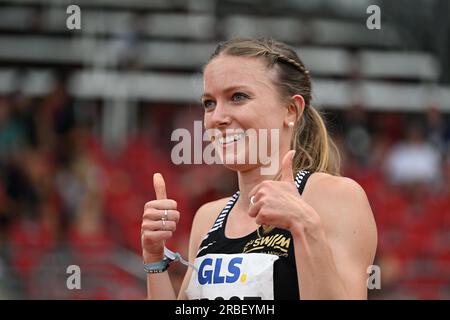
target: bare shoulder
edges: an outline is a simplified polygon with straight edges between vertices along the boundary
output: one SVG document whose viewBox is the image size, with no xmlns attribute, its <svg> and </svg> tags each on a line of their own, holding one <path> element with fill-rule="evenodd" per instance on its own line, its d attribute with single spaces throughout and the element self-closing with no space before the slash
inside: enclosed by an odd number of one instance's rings
<svg viewBox="0 0 450 320">
<path fill-rule="evenodd" d="M 349 177 L 335 176 L 326 173 L 318 172 L 312 174 L 308 180 L 303 194 L 305 201 L 315 209 L 321 217 L 325 227 L 330 231 L 334 230 L 334 227 L 340 225 L 348 227 L 357 225 L 364 228 L 376 229 L 375 222 L 368 198 L 364 190 L 359 183 Z"/>
<path fill-rule="evenodd" d="M 193 236 L 197 238 L 206 234 L 213 224 L 215 220 L 230 198 L 228 197 L 206 203 L 199 208 L 196 213 L 194 217 L 192 226 L 192 230 Z"/>
<path fill-rule="evenodd" d="M 341 176 L 334 176 L 330 174 L 321 172 L 316 172 L 311 175 L 306 185 L 304 193 L 311 197 L 319 197 L 323 199 L 325 197 L 331 196 L 335 197 L 348 196 L 356 198 L 360 197 L 367 198 L 364 189 L 360 186 L 358 182 L 350 178 Z"/>
<path fill-rule="evenodd" d="M 216 219 L 220 212 L 224 207 L 230 198 L 226 197 L 221 199 L 205 203 L 198 209 L 195 215 L 194 219 L 198 223 L 202 223 L 200 224 L 206 223 L 207 225 L 210 221 L 212 223 Z"/>
</svg>

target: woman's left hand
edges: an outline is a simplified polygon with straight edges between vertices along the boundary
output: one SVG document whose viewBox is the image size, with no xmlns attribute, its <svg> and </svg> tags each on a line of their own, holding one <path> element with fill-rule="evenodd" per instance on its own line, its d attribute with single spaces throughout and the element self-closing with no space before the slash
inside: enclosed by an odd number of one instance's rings
<svg viewBox="0 0 450 320">
<path fill-rule="evenodd" d="M 253 204 L 250 204 L 249 215 L 256 218 L 255 223 L 262 225 L 271 225 L 280 228 L 286 229 L 296 233 L 305 231 L 305 229 L 310 231 L 315 230 L 320 226 L 320 218 L 316 211 L 302 199 L 295 184 L 292 169 L 292 164 L 295 150 L 290 150 L 283 159 L 281 172 L 282 174 L 280 181 L 267 180 L 260 183 L 251 190 L 249 198 L 253 198 Z"/>
</svg>

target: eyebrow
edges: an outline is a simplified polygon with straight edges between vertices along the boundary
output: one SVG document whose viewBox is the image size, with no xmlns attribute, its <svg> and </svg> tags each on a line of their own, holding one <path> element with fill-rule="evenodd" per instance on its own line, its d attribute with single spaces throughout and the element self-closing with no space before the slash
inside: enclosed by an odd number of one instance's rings
<svg viewBox="0 0 450 320">
<path fill-rule="evenodd" d="M 248 86 L 242 85 L 238 85 L 236 86 L 232 86 L 227 88 L 221 91 L 224 93 L 227 93 L 238 89 L 242 89 L 247 91 L 251 91 L 251 90 Z M 201 95 L 201 99 L 205 98 L 206 97 L 213 97 L 213 95 L 209 93 L 204 93 Z"/>
</svg>

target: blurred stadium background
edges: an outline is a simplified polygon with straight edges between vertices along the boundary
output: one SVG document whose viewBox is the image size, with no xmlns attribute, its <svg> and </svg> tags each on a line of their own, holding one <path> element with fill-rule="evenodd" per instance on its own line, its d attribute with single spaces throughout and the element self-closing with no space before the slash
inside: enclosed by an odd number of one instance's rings
<svg viewBox="0 0 450 320">
<path fill-rule="evenodd" d="M 378 225 L 379 243 L 376 262 L 381 268 L 381 290 L 370 290 L 371 299 L 450 299 L 450 65 L 449 1 L 443 0 L 360 1 L 340 0 L 234 0 L 99 0 L 93 1 L 13 0 L 0 2 L 0 299 L 143 299 L 146 293 L 140 246 L 140 224 L 144 202 L 154 198 L 152 179 L 153 172 L 162 172 L 166 179 L 169 196 L 178 200 L 183 216 L 181 226 L 168 246 L 186 255 L 188 237 L 193 214 L 203 202 L 232 194 L 236 188 L 235 175 L 219 166 L 172 164 L 170 134 L 176 128 L 193 129 L 193 121 L 203 119 L 199 98 L 201 91 L 201 68 L 218 41 L 239 35 L 270 36 L 295 46 L 313 75 L 314 105 L 324 112 L 343 155 L 343 174 L 357 180 L 366 190 Z M 70 3 L 81 6 L 81 30 L 66 30 L 66 8 Z M 81 267 L 81 290 L 68 290 L 66 268 L 73 263 Z M 381 8 L 381 30 L 368 30 L 366 9 L 373 3 Z M 171 267 L 170 271 L 177 291 L 186 267 L 178 264 Z"/>
</svg>

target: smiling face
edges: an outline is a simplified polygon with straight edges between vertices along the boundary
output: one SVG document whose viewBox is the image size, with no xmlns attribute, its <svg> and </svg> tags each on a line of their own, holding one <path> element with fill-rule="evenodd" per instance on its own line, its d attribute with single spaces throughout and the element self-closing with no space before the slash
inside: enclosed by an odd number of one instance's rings
<svg viewBox="0 0 450 320">
<path fill-rule="evenodd" d="M 277 129 L 279 134 L 279 152 L 283 154 L 289 149 L 291 133 L 286 124 L 292 116 L 274 84 L 276 80 L 276 73 L 275 69 L 268 70 L 264 62 L 261 58 L 233 56 L 222 54 L 212 60 L 206 67 L 204 73 L 204 93 L 202 97 L 202 102 L 204 109 L 204 119 L 205 129 L 215 129 L 216 133 L 214 144 L 218 150 L 222 149 L 224 158 L 223 162 L 229 169 L 244 171 L 262 165 L 259 156 L 257 163 L 249 163 L 249 152 L 255 152 L 254 148 L 250 148 L 249 137 L 242 134 L 250 129 L 255 129 L 258 147 L 263 142 L 267 143 L 269 153 L 274 147 L 271 143 L 271 134 L 270 129 Z M 262 141 L 258 134 L 262 129 L 266 129 L 267 135 L 266 141 Z M 240 157 L 245 157 L 245 164 L 235 164 Z"/>
</svg>

